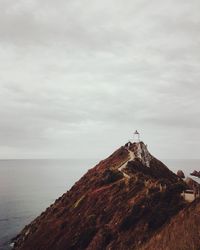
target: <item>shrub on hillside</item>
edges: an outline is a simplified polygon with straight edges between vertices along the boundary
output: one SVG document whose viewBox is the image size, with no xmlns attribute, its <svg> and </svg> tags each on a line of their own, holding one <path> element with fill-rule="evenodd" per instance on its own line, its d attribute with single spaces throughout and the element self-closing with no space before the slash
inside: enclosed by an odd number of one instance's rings
<svg viewBox="0 0 200 250">
<path fill-rule="evenodd" d="M 109 184 L 114 182 L 122 178 L 123 178 L 123 174 L 117 170 L 114 170 L 108 169 L 103 173 L 102 180 L 102 184 Z"/>
</svg>

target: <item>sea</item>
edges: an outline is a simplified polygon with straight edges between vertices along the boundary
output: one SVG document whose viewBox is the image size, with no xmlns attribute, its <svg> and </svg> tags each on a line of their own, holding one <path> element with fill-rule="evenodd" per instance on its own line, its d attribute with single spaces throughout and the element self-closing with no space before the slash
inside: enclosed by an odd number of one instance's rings
<svg viewBox="0 0 200 250">
<path fill-rule="evenodd" d="M 16 160 L 0 160 L 0 250 L 6 250 L 11 249 L 10 244 L 13 238 L 28 224 L 35 218 L 64 193 L 71 188 L 71 187 L 87 170 L 96 165 L 99 161 L 92 159 L 41 159 L 18 159 Z M 187 175 L 194 170 L 200 171 L 200 159 L 190 159 L 174 160 L 161 160 L 167 165 L 169 169 L 176 173 L 180 169 L 184 171 L 185 175 Z"/>
</svg>

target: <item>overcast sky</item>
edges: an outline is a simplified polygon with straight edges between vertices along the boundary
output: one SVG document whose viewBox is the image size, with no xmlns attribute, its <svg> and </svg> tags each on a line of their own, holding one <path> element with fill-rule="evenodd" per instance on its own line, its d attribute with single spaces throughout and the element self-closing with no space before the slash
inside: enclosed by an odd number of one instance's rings
<svg viewBox="0 0 200 250">
<path fill-rule="evenodd" d="M 147 143 L 152 154 L 159 158 L 199 158 L 200 142 L 199 126 L 200 122 L 200 0 L 170 0 L 166 1 L 154 0 L 49 0 L 0 0 L 0 101 L 0 158 L 75 158 L 92 158 L 101 159 L 106 157 L 121 145 L 130 140 L 135 129 L 140 130 L 142 139 Z"/>
</svg>

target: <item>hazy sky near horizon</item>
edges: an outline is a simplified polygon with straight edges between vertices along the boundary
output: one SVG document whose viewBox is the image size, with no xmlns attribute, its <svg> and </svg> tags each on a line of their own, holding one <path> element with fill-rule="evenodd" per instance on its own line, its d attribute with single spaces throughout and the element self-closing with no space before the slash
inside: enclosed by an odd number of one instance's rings
<svg viewBox="0 0 200 250">
<path fill-rule="evenodd" d="M 154 0 L 150 1 L 146 0 L 60 0 L 56 1 L 50 0 L 0 0 L 0 96 L 1 100 L 0 111 L 0 158 L 77 158 L 93 158 L 100 159 L 107 156 L 118 147 L 130 139 L 134 130 L 138 129 L 144 142 L 148 144 L 151 153 L 160 158 L 199 158 L 200 142 L 199 128 L 200 120 L 200 0 L 172 0 L 166 1 Z"/>
</svg>

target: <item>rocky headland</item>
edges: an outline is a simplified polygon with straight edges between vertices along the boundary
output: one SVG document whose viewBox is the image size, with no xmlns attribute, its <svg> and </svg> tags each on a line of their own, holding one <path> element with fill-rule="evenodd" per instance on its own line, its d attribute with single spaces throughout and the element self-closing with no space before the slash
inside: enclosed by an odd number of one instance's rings
<svg viewBox="0 0 200 250">
<path fill-rule="evenodd" d="M 199 198 L 195 199 L 192 203 L 186 201 L 182 194 L 188 187 L 186 183 L 178 176 L 172 172 L 160 161 L 150 154 L 146 146 L 143 142 L 133 143 L 130 142 L 115 151 L 111 156 L 101 162 L 91 169 L 67 192 L 60 197 L 38 217 L 23 229 L 21 233 L 14 239 L 14 249 L 29 250 L 79 250 L 83 249 L 92 250 L 117 250 L 142 249 L 155 250 L 200 249 L 200 202 Z"/>
</svg>

